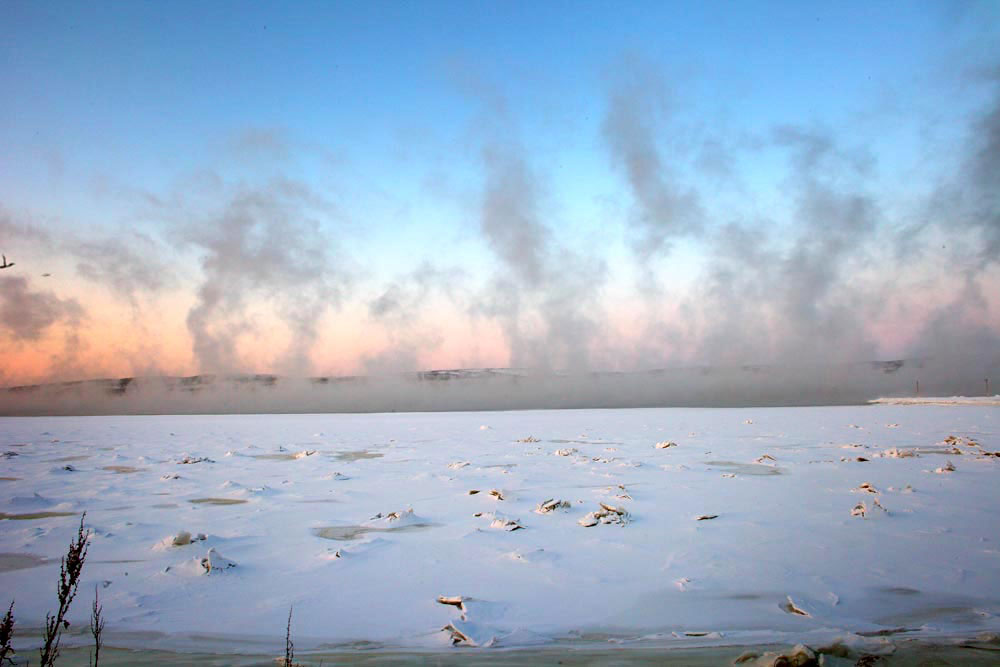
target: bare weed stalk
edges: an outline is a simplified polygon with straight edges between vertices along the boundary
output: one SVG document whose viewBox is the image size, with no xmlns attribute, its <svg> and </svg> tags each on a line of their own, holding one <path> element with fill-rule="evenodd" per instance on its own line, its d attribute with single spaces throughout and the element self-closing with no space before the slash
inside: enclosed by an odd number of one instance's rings
<svg viewBox="0 0 1000 667">
<path fill-rule="evenodd" d="M 99 602 L 98 586 L 95 586 L 95 598 L 92 607 L 90 625 L 90 630 L 94 640 L 95 647 L 91 663 L 92 667 L 98 667 L 100 650 L 103 644 L 102 634 L 104 629 L 105 621 L 102 615 L 102 607 Z"/>
<path fill-rule="evenodd" d="M 286 627 L 286 638 L 285 655 L 283 667 L 293 667 L 294 653 L 294 645 L 291 639 L 291 629 L 292 607 L 290 606 L 287 624 Z"/>
<path fill-rule="evenodd" d="M 88 548 L 89 529 L 85 531 L 83 526 L 86 513 L 82 514 L 76 538 L 70 542 L 66 556 L 61 559 L 60 581 L 57 590 L 59 608 L 55 615 L 46 614 L 46 623 L 43 638 L 44 642 L 40 650 L 40 667 L 52 667 L 59 654 L 59 643 L 62 631 L 69 626 L 69 622 L 64 618 L 76 594 Z"/>
<path fill-rule="evenodd" d="M 14 604 L 12 600 L 8 610 L 0 622 L 0 667 L 3 667 L 4 664 L 13 665 L 13 660 L 10 656 L 16 653 L 11 645 L 11 640 L 13 635 L 14 621 L 12 612 Z"/>
</svg>

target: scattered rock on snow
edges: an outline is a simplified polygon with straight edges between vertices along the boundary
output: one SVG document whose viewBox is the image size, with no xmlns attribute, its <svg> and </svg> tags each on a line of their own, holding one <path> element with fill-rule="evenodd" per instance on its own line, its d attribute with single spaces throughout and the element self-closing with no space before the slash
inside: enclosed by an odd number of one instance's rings
<svg viewBox="0 0 1000 667">
<path fill-rule="evenodd" d="M 677 446 L 677 443 L 670 441 L 664 441 L 656 443 L 655 447 L 658 449 L 664 449 Z"/>
</svg>

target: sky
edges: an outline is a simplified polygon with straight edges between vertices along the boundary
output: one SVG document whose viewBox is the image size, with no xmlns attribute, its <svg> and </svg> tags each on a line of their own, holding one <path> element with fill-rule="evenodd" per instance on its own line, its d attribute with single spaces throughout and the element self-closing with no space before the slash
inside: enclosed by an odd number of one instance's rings
<svg viewBox="0 0 1000 667">
<path fill-rule="evenodd" d="M 421 369 L 475 367 L 629 371 L 677 366 L 857 362 L 883 359 L 955 356 L 971 367 L 997 361 L 1000 337 L 1000 6 L 996 2 L 692 3 L 549 2 L 91 3 L 6 1 L 0 33 L 0 250 L 15 266 L 0 270 L 0 386 L 100 377 L 226 373 L 313 375 L 387 374 Z"/>
</svg>

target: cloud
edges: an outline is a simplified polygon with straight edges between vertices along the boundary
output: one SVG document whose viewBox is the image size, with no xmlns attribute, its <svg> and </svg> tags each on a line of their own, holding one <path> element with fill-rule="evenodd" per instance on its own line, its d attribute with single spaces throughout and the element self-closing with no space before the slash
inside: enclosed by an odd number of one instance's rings
<svg viewBox="0 0 1000 667">
<path fill-rule="evenodd" d="M 30 289 L 28 279 L 20 276 L 1 276 L 0 281 L 0 328 L 16 341 L 27 342 L 38 341 L 50 327 L 58 323 L 62 323 L 74 331 L 85 317 L 85 311 L 75 299 L 61 299 L 50 291 L 34 290 Z"/>
<path fill-rule="evenodd" d="M 85 280 L 103 286 L 111 293 L 135 306 L 140 295 L 156 293 L 175 283 L 176 277 L 168 267 L 170 261 L 164 260 L 173 252 L 152 236 L 143 233 L 131 231 L 114 236 L 83 236 L 63 230 L 57 237 L 31 221 L 17 220 L 8 212 L 0 210 L 0 234 L 7 243 L 20 249 L 30 248 L 48 260 L 64 255 L 74 260 L 77 275 Z"/>
<path fill-rule="evenodd" d="M 0 206 L 0 238 L 4 239 L 4 244 L 11 244 L 15 242 L 23 242 L 35 244 L 51 243 L 51 237 L 48 233 L 34 225 L 15 219 L 11 213 Z M 9 254 L 6 248 L 4 254 Z"/>
<path fill-rule="evenodd" d="M 136 305 L 138 295 L 157 293 L 175 282 L 176 278 L 164 258 L 167 254 L 163 245 L 146 235 L 134 233 L 126 236 L 124 240 L 109 239 L 97 240 L 69 240 L 63 246 L 77 259 L 76 272 L 80 277 L 104 286 L 114 294 Z"/>
</svg>

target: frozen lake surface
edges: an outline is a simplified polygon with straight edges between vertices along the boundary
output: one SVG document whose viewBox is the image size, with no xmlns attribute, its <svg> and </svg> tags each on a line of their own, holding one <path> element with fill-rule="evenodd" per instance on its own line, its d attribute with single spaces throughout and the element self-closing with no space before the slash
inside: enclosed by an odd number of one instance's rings
<svg viewBox="0 0 1000 667">
<path fill-rule="evenodd" d="M 648 409 L 386 414 L 0 418 L 0 590 L 15 601 L 19 632 L 39 626 L 53 605 L 59 562 L 84 510 L 94 533 L 80 591 L 69 617 L 75 628 L 85 628 L 95 585 L 101 591 L 110 645 L 188 651 L 281 652 L 289 606 L 294 605 L 293 632 L 298 651 L 449 650 L 453 643 L 495 647 L 669 647 L 843 641 L 875 651 L 902 640 L 972 636 L 1000 630 L 1000 457 L 1000 411 L 991 406 L 880 405 L 849 407 L 720 409 Z"/>
</svg>

